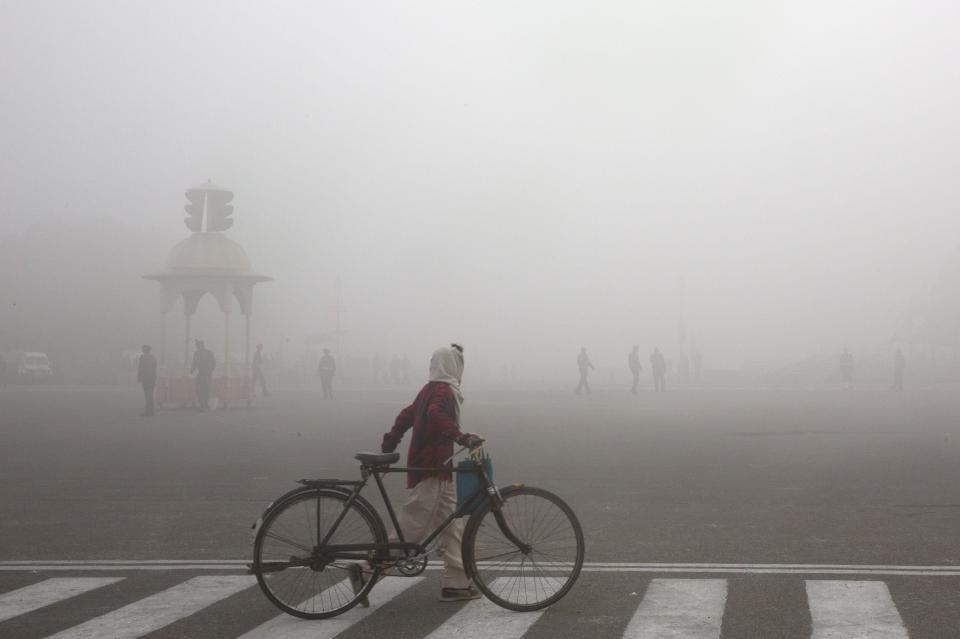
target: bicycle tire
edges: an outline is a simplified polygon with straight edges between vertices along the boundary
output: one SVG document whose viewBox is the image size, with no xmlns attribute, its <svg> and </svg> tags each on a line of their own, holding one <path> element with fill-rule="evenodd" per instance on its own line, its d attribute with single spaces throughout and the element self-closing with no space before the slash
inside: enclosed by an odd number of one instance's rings
<svg viewBox="0 0 960 639">
<path fill-rule="evenodd" d="M 305 488 L 290 492 L 277 501 L 265 514 L 254 541 L 254 555 L 252 568 L 261 589 L 271 602 L 286 613 L 306 619 L 321 619 L 336 616 L 354 607 L 367 596 L 382 571 L 378 566 L 363 566 L 365 585 L 359 592 L 354 592 L 348 576 L 354 561 L 332 562 L 321 567 L 309 564 L 310 558 L 316 556 L 316 547 L 342 510 L 350 494 L 335 488 Z M 357 498 L 352 504 L 331 539 L 332 543 L 370 544 L 387 543 L 387 535 L 382 521 L 374 509 L 364 500 Z M 292 565 L 279 568 L 284 562 Z"/>
<path fill-rule="evenodd" d="M 496 520 L 495 500 L 488 498 L 469 519 L 464 533 L 463 557 L 466 573 L 486 597 L 501 607 L 520 612 L 538 610 L 554 604 L 568 593 L 578 578 L 584 561 L 585 547 L 581 525 L 573 511 L 562 499 L 546 490 L 530 487 L 518 486 L 504 489 L 501 493 L 503 504 L 500 509 L 509 528 L 520 541 L 530 546 L 530 553 L 525 553 L 506 537 Z"/>
</svg>

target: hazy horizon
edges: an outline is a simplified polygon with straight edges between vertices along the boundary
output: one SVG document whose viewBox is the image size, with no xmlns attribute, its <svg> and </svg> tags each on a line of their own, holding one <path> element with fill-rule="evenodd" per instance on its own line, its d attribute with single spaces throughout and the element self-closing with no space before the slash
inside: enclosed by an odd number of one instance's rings
<svg viewBox="0 0 960 639">
<path fill-rule="evenodd" d="M 576 352 L 585 345 L 597 363 L 621 367 L 632 344 L 678 353 L 680 329 L 703 345 L 707 367 L 730 369 L 851 349 L 874 353 L 888 345 L 904 313 L 928 307 L 941 269 L 958 255 L 960 220 L 954 174 L 960 154 L 958 74 L 960 7 L 940 3 L 788 2 L 741 0 L 721 5 L 691 1 L 664 3 L 259 3 L 6 2 L 0 30 L 0 75 L 7 90 L 0 106 L 0 236 L 19 236 L 32 227 L 62 223 L 67 244 L 78 227 L 114 220 L 143 242 L 123 249 L 143 272 L 102 273 L 87 263 L 63 268 L 91 272 L 77 298 L 96 293 L 111 317 L 138 322 L 143 342 L 159 339 L 159 318 L 144 322 L 141 306 L 160 297 L 156 284 L 139 278 L 160 268 L 170 247 L 189 233 L 182 221 L 185 189 L 209 179 L 235 192 L 232 238 L 245 246 L 255 269 L 276 279 L 256 289 L 254 338 L 273 348 L 333 329 L 339 282 L 346 353 L 420 356 L 434 346 L 458 339 L 491 366 L 512 362 L 521 372 L 573 374 Z M 36 288 L 60 278 L 56 269 L 35 270 L 27 260 L 12 277 L 13 287 Z M 7 303 L 0 347 L 15 347 L 32 311 L 20 307 L 16 325 Z M 110 298 L 119 279 L 139 298 Z M 214 304 L 206 300 L 201 313 L 214 324 Z"/>
</svg>

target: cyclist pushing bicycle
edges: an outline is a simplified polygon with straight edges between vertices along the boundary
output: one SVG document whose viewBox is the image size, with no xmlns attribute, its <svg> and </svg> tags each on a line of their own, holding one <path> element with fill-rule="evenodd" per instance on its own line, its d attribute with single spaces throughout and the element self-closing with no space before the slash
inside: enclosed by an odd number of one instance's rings
<svg viewBox="0 0 960 639">
<path fill-rule="evenodd" d="M 482 440 L 478 437 L 460 430 L 460 409 L 463 399 L 460 387 L 464 366 L 463 348 L 456 343 L 436 350 L 431 357 L 428 381 L 411 404 L 400 412 L 392 429 L 383 435 L 381 450 L 384 454 L 394 452 L 406 432 L 412 430 L 407 462 L 409 467 L 424 468 L 450 466 L 455 442 L 468 448 L 475 448 Z M 419 542 L 446 520 L 457 508 L 457 496 L 451 470 L 438 471 L 412 471 L 407 474 L 408 499 L 399 510 L 398 519 L 405 540 Z M 437 552 L 443 557 L 444 569 L 440 600 L 445 602 L 475 599 L 481 597 L 464 571 L 461 549 L 465 520 L 460 518 L 450 523 L 438 539 Z"/>
<path fill-rule="evenodd" d="M 454 344 L 436 350 L 431 359 L 429 380 L 412 404 L 399 413 L 391 430 L 383 436 L 381 453 L 357 453 L 361 479 L 300 479 L 299 486 L 274 500 L 253 527 L 253 562 L 249 565 L 266 597 L 287 613 L 312 620 L 339 615 L 357 605 L 368 606 L 367 596 L 381 578 L 417 577 L 427 568 L 428 556 L 437 550 L 445 562 L 440 601 L 463 601 L 485 596 L 498 605 L 516 611 L 533 611 L 552 605 L 568 593 L 579 575 L 584 559 L 583 531 L 572 509 L 557 494 L 516 483 L 500 489 L 493 481 L 491 462 L 482 449 L 483 438 L 460 430 L 461 381 L 464 363 L 462 346 Z M 409 497 L 397 513 L 386 491 L 383 476 L 393 473 L 407 473 Z M 394 531 L 390 534 L 378 510 L 360 493 L 372 481 L 376 485 Z M 408 430 L 412 430 L 407 467 L 394 466 L 401 456 L 394 451 Z M 454 467 L 451 460 L 468 450 L 471 456 Z"/>
</svg>

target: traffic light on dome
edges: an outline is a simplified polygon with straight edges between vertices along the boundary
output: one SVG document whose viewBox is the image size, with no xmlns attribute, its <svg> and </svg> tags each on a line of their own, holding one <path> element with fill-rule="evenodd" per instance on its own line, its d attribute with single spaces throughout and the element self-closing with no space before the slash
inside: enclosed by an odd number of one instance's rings
<svg viewBox="0 0 960 639">
<path fill-rule="evenodd" d="M 184 221 L 186 226 L 193 232 L 201 232 L 203 223 L 205 195 L 205 191 L 197 189 L 189 189 L 185 194 L 189 202 L 184 208 L 189 215 Z"/>
<path fill-rule="evenodd" d="M 224 231 L 232 227 L 233 221 L 230 217 L 233 212 L 233 207 L 230 203 L 234 195 L 231 191 L 221 190 L 209 190 L 207 194 L 207 232 L 214 232 Z"/>
<path fill-rule="evenodd" d="M 225 231 L 233 226 L 233 221 L 230 216 L 233 212 L 232 200 L 234 196 L 233 192 L 219 188 L 209 180 L 206 184 L 187 190 L 185 194 L 189 202 L 184 208 L 189 215 L 184 221 L 187 227 L 194 232 L 216 232 Z"/>
</svg>

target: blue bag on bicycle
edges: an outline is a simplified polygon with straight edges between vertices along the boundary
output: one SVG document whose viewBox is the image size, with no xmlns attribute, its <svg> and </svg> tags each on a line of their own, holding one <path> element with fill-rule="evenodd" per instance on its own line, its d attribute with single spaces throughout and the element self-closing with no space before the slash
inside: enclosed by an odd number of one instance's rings
<svg viewBox="0 0 960 639">
<path fill-rule="evenodd" d="M 457 507 L 459 508 L 466 504 L 474 493 L 483 488 L 483 483 L 479 472 L 473 470 L 481 467 L 491 482 L 493 481 L 493 475 L 491 458 L 487 454 L 481 460 L 475 459 L 467 459 L 459 462 L 457 466 Z M 468 516 L 484 501 L 477 498 L 463 514 Z"/>
</svg>

